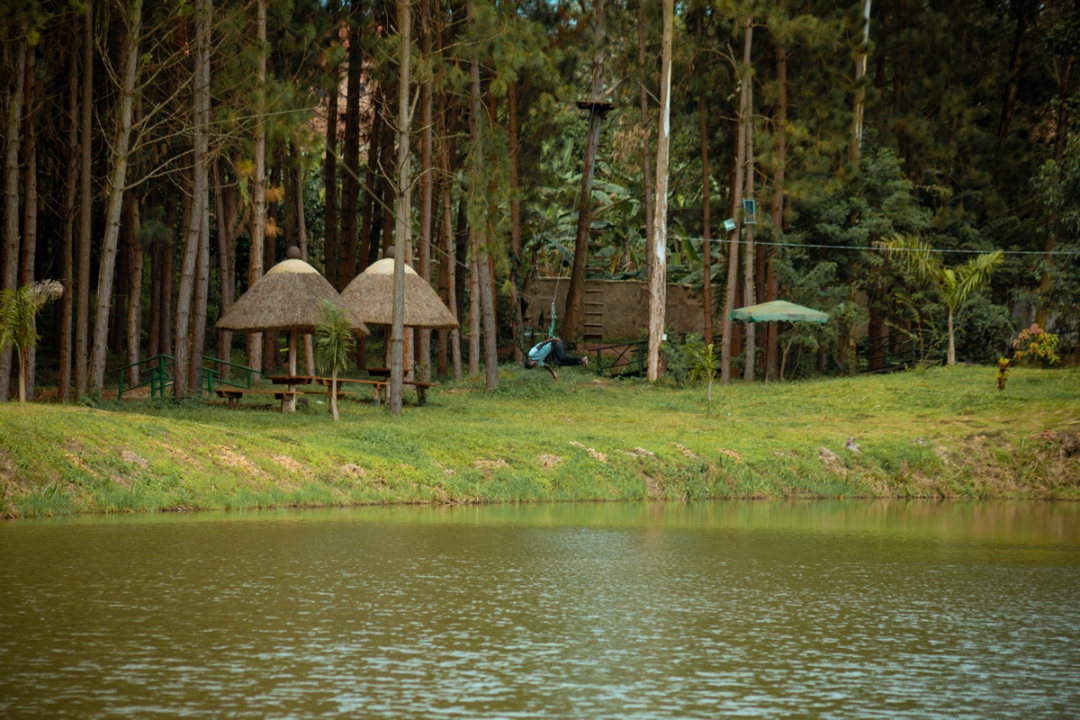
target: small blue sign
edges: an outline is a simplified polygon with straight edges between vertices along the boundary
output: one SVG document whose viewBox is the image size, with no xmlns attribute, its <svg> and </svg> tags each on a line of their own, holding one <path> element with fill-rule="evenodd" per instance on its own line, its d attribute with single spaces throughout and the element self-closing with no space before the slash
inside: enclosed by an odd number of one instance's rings
<svg viewBox="0 0 1080 720">
<path fill-rule="evenodd" d="M 744 224 L 756 224 L 756 199 L 744 199 L 743 202 Z"/>
</svg>

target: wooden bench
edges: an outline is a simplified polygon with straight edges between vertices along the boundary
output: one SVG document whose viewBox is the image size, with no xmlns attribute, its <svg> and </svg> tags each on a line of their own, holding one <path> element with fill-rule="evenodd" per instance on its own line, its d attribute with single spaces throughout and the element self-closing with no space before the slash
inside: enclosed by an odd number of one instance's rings
<svg viewBox="0 0 1080 720">
<path fill-rule="evenodd" d="M 340 387 L 346 383 L 361 384 L 373 386 L 374 396 L 374 405 L 379 406 L 382 394 L 388 387 L 388 381 L 363 378 L 342 378 L 338 377 L 337 381 L 339 388 L 339 397 L 341 397 Z M 329 388 L 333 382 L 332 378 L 323 377 L 317 378 L 317 382 Z"/>
<path fill-rule="evenodd" d="M 412 386 L 416 389 L 419 405 L 424 405 L 426 401 L 426 391 L 430 388 L 440 384 L 436 382 L 403 380 L 403 384 Z"/>
<path fill-rule="evenodd" d="M 277 400 L 293 399 L 299 395 L 329 395 L 329 391 L 293 391 L 257 389 L 223 388 L 216 388 L 215 395 L 227 400 L 228 409 L 236 409 L 241 399 L 246 395 L 271 395 Z M 340 387 L 337 393 L 339 400 L 346 395 Z"/>
<path fill-rule="evenodd" d="M 346 378 L 338 378 L 338 383 L 354 383 L 372 385 L 374 392 L 374 403 L 377 407 L 382 402 L 388 401 L 389 385 L 389 380 Z M 430 388 L 440 384 L 435 382 L 403 380 L 403 384 L 414 387 L 417 392 L 418 404 L 423 405 L 426 401 L 426 391 Z M 320 378 L 319 381 L 323 384 L 329 386 L 331 382 L 331 378 Z"/>
<path fill-rule="evenodd" d="M 436 382 L 419 381 L 403 379 L 403 386 L 411 386 L 415 388 L 417 393 L 418 405 L 424 405 L 426 401 L 426 391 L 430 388 L 440 384 Z M 384 400 L 388 401 L 389 383 L 387 381 L 381 391 L 384 393 Z"/>
<path fill-rule="evenodd" d="M 240 400 L 246 395 L 273 395 L 275 399 L 280 400 L 293 399 L 299 393 L 293 392 L 273 390 L 253 389 L 227 388 L 218 388 L 214 390 L 217 396 L 227 400 L 229 409 L 235 409 L 238 405 Z"/>
</svg>

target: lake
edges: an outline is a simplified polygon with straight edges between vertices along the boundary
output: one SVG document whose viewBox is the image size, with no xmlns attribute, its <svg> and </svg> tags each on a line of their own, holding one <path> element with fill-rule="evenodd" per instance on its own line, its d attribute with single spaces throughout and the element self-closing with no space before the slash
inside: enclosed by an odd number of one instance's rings
<svg viewBox="0 0 1080 720">
<path fill-rule="evenodd" d="M 386 508 L 74 518 L 0 523 L 0 717 L 226 716 L 231 717 L 558 717 L 1059 718 L 1080 716 L 1080 505 L 1041 503 L 924 503 L 851 501 Z"/>
</svg>

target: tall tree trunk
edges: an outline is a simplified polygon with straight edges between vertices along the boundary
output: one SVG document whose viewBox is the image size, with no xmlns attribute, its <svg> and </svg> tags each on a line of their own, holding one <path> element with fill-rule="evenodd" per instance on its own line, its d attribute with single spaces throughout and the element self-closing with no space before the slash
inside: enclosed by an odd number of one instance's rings
<svg viewBox="0 0 1080 720">
<path fill-rule="evenodd" d="M 949 307 L 947 323 L 948 335 L 947 365 L 950 367 L 954 366 L 956 361 L 953 322 L 953 308 Z"/>
<path fill-rule="evenodd" d="M 254 184 L 252 201 L 253 209 L 248 286 L 249 288 L 264 275 L 263 259 L 265 240 L 266 212 L 265 144 L 266 140 L 265 117 L 265 102 L 261 97 L 266 88 L 267 36 L 267 8 L 268 0 L 256 0 L 257 12 L 257 36 L 258 50 L 257 79 L 259 98 L 256 104 L 256 119 L 254 131 Z M 249 333 L 247 341 L 247 362 L 257 373 L 262 366 L 262 333 Z"/>
<path fill-rule="evenodd" d="M 11 68 L 13 75 L 9 85 L 6 81 L 4 87 L 6 116 L 4 120 L 4 188 L 3 263 L 0 289 L 16 290 L 18 281 L 20 237 L 19 229 L 19 156 L 27 58 L 26 24 L 22 23 L 18 30 L 18 38 L 14 41 L 15 51 L 14 68 L 10 57 L 5 57 L 5 66 Z M 9 397 L 13 358 L 12 346 L 8 345 L 0 354 L 0 402 L 6 402 Z M 5 55 L 9 54 L 9 43 L 4 43 Z"/>
<path fill-rule="evenodd" d="M 471 273 L 471 266 L 468 258 L 469 244 L 469 236 L 467 218 L 468 212 L 468 199 L 464 196 L 458 201 L 456 223 L 454 233 L 455 281 L 456 301 L 460 319 L 465 307 L 465 285 L 468 279 L 466 273 Z"/>
<path fill-rule="evenodd" d="M 128 300 L 126 322 L 127 354 L 126 365 L 132 365 L 139 362 L 141 347 L 142 287 L 144 260 L 144 252 L 139 237 L 139 203 L 132 189 L 125 194 L 125 222 L 127 226 L 129 283 Z M 127 376 L 133 386 L 140 382 L 139 369 L 137 365 L 129 370 Z"/>
<path fill-rule="evenodd" d="M 508 138 L 510 167 L 511 251 L 510 263 L 511 267 L 512 288 L 511 292 L 513 335 L 513 357 L 515 362 L 521 362 L 524 356 L 520 341 L 524 324 L 521 305 L 521 291 L 523 280 L 521 228 L 521 204 L 519 182 L 520 141 L 519 137 L 517 85 L 512 82 L 508 87 Z"/>
<path fill-rule="evenodd" d="M 205 296 L 203 272 L 208 270 L 208 251 L 206 255 L 207 263 L 203 263 L 203 245 L 208 245 L 208 238 L 203 238 L 204 227 L 208 231 L 208 182 L 209 64 L 209 49 L 212 0 L 196 0 L 196 50 L 192 96 L 194 121 L 191 218 L 185 219 L 186 237 L 177 304 L 176 334 L 177 342 L 174 375 L 174 392 L 177 399 L 186 396 L 190 389 L 199 387 L 205 326 Z M 193 296 L 195 297 L 194 326 L 189 332 Z M 202 303 L 201 322 L 199 302 Z"/>
<path fill-rule="evenodd" d="M 68 122 L 67 145 L 63 202 L 63 224 L 61 248 L 61 275 L 64 291 L 61 299 L 58 389 L 57 398 L 60 403 L 68 403 L 71 399 L 72 388 L 73 353 L 74 265 L 74 228 L 78 167 L 78 100 L 79 58 L 76 54 L 78 46 L 78 30 L 73 26 L 70 50 L 68 73 Z"/>
<path fill-rule="evenodd" d="M 295 185 L 298 189 L 296 196 L 296 211 L 298 238 L 301 257 L 305 262 L 309 262 L 309 247 L 306 224 L 306 214 L 304 200 L 304 172 L 299 153 L 294 153 L 297 158 Z M 314 376 L 316 372 L 314 354 L 313 335 L 309 333 L 303 335 L 305 358 L 305 373 L 309 376 Z"/>
<path fill-rule="evenodd" d="M 480 370 L 480 350 L 481 336 L 479 275 L 481 271 L 476 255 L 475 246 L 471 239 L 470 245 L 472 245 L 469 269 L 470 288 L 469 335 L 470 342 L 469 347 L 469 375 L 478 375 Z M 474 232 L 470 227 L 470 234 Z"/>
<path fill-rule="evenodd" d="M 77 296 L 75 326 L 75 397 L 80 398 L 87 393 L 89 378 L 90 294 L 92 237 L 92 205 L 93 193 L 91 181 L 92 159 L 93 57 L 93 0 L 87 0 L 86 9 L 83 19 L 80 114 L 80 138 L 79 233 L 76 288 Z"/>
<path fill-rule="evenodd" d="M 497 388 L 499 383 L 498 371 L 497 330 L 494 284 L 490 272 L 481 272 L 480 279 L 480 293 L 483 328 L 485 371 L 486 386 L 488 390 Z M 480 269 L 490 269 L 492 259 L 487 248 L 483 248 L 478 264 L 484 266 Z M 494 239 L 488 238 L 489 245 Z"/>
<path fill-rule="evenodd" d="M 439 163 L 440 167 L 442 207 L 442 254 L 440 262 L 440 274 L 445 273 L 446 301 L 449 310 L 459 322 L 459 327 L 448 331 L 440 331 L 440 374 L 446 373 L 443 345 L 449 339 L 452 366 L 455 380 L 462 376 L 462 366 L 460 334 L 461 307 L 458 301 L 456 260 L 452 200 L 453 177 L 450 171 L 450 159 L 454 155 L 452 133 L 448 132 L 446 118 L 448 101 L 445 91 L 442 97 Z"/>
<path fill-rule="evenodd" d="M 89 381 L 92 386 L 101 389 L 105 378 L 107 327 L 112 298 L 113 281 L 123 197 L 127 176 L 127 169 L 141 29 L 142 0 L 131 0 L 125 20 L 126 30 L 123 43 L 121 85 L 117 103 L 116 129 L 110 145 L 113 154 L 107 194 L 105 231 L 102 244 L 94 327 L 94 335 L 90 361 Z"/>
<path fill-rule="evenodd" d="M 37 245 L 38 205 L 39 201 L 37 182 L 37 143 L 34 82 L 36 61 L 36 48 L 30 47 L 27 51 L 26 71 L 27 75 L 24 92 L 25 104 L 24 117 L 25 123 L 23 156 L 24 160 L 23 189 L 24 196 L 23 209 L 23 236 L 20 261 L 20 285 L 25 286 L 34 283 Z M 20 373 L 20 400 L 25 401 L 34 401 L 35 390 L 36 347 L 31 346 L 24 350 L 25 361 Z"/>
<path fill-rule="evenodd" d="M 776 48 L 776 77 L 778 88 L 774 126 L 775 167 L 773 174 L 773 193 L 771 214 L 772 226 L 771 240 L 774 244 L 770 250 L 766 283 L 766 301 L 778 300 L 778 279 L 773 266 L 777 255 L 775 242 L 779 242 L 783 236 L 787 141 L 787 48 L 779 44 Z M 776 322 L 767 323 L 766 356 L 766 379 L 776 380 L 778 371 L 778 328 Z"/>
<path fill-rule="evenodd" d="M 1018 91 L 1019 76 L 1022 64 L 1025 36 L 1032 14 L 1037 13 L 1037 6 L 1030 0 L 1021 0 L 1013 6 L 1016 17 L 1016 25 L 1013 41 L 1013 50 L 1011 58 L 1009 78 L 1002 103 L 1002 110 L 999 125 L 998 138 L 1003 140 L 1008 137 Z"/>
<path fill-rule="evenodd" d="M 855 164 L 859 163 L 863 133 L 865 98 L 865 88 L 864 79 L 867 70 L 869 34 L 871 11 L 871 0 L 862 0 L 863 8 L 863 21 L 861 41 L 856 57 L 854 82 L 855 86 L 854 115 L 854 126 L 849 148 L 849 162 Z"/>
<path fill-rule="evenodd" d="M 279 214 L 279 200 L 267 201 L 267 227 L 264 240 L 263 266 L 265 270 L 269 270 L 276 264 L 277 250 L 277 242 L 281 229 L 277 222 Z M 275 375 L 279 364 L 279 337 L 277 332 L 263 332 L 263 344 L 262 369 L 264 375 Z M 274 189 L 275 195 L 280 191 L 281 168 L 279 164 L 271 161 L 271 168 L 268 181 L 268 186 Z M 270 153 L 272 158 L 274 153 Z"/>
<path fill-rule="evenodd" d="M 593 0 L 594 16 L 594 43 L 592 63 L 592 81 L 589 122 L 582 173 L 582 182 L 578 197 L 578 220 L 576 232 L 574 257 L 562 325 L 562 335 L 565 342 L 576 343 L 580 332 L 583 313 L 585 278 L 592 217 L 592 190 L 596 157 L 601 131 L 604 112 L 597 104 L 603 101 L 604 85 L 605 24 L 604 11 L 604 0 Z"/>
<path fill-rule="evenodd" d="M 175 348 L 175 337 L 172 324 L 175 295 L 175 267 L 177 250 L 175 238 L 180 236 L 175 230 L 178 202 L 176 185 L 170 182 L 166 185 L 165 198 L 165 224 L 170 234 L 170 241 L 161 247 L 162 266 L 161 309 L 160 313 L 161 331 L 161 353 L 173 357 Z"/>
<path fill-rule="evenodd" d="M 473 291 L 480 296 L 473 299 L 473 308 L 479 302 L 482 315 L 486 387 L 490 390 L 498 387 L 497 340 L 492 282 L 488 269 L 488 258 L 492 239 L 486 237 L 487 224 L 479 220 L 483 215 L 478 206 L 476 212 L 471 213 L 470 225 L 471 247 L 473 263 Z M 481 206 L 487 202 L 480 195 L 480 173 L 483 166 L 482 112 L 480 79 L 478 58 L 473 57 L 470 68 L 471 85 L 470 96 L 470 133 L 472 141 L 472 158 L 470 190 L 471 200 Z M 471 349 L 479 350 L 480 328 L 475 322 L 475 316 L 470 319 Z M 475 5 L 470 1 L 468 10 L 470 26 L 475 36 L 476 29 Z M 470 352 L 470 371 L 474 366 L 475 362 Z"/>
<path fill-rule="evenodd" d="M 108 325 L 108 352 L 114 355 L 124 355 L 124 334 L 126 326 L 126 317 L 125 310 L 127 302 L 129 281 L 128 258 L 127 250 L 129 243 L 127 235 L 127 226 L 123 219 L 123 210 L 121 210 L 120 230 L 118 238 L 116 261 L 116 270 L 114 276 L 113 298 Z"/>
<path fill-rule="evenodd" d="M 160 323 L 162 274 L 161 268 L 163 257 L 160 243 L 154 243 L 150 249 L 150 270 L 149 274 L 150 284 L 150 298 L 147 357 L 152 359 L 161 353 L 161 321 Z"/>
<path fill-rule="evenodd" d="M 324 275 L 336 289 L 342 289 L 339 285 L 341 246 L 338 228 L 337 148 L 338 136 L 338 87 L 340 76 L 340 67 L 335 67 L 334 82 L 328 93 L 328 104 L 326 142 L 324 162 L 325 213 L 324 236 Z M 335 34 L 338 27 L 335 23 Z"/>
<path fill-rule="evenodd" d="M 744 247 L 744 290 L 743 297 L 746 305 L 756 304 L 755 277 L 756 267 L 754 237 L 755 224 L 746 224 L 746 237 Z M 746 155 L 747 165 L 744 176 L 744 197 L 749 200 L 754 200 L 754 172 L 753 127 L 752 117 L 753 105 L 752 75 L 748 75 L 748 107 L 750 111 L 746 120 Z M 756 365 L 755 359 L 756 341 L 756 323 L 747 322 L 745 334 L 745 350 L 744 381 L 750 383 L 754 381 Z M 752 31 L 752 26 L 748 26 L 748 33 Z"/>
<path fill-rule="evenodd" d="M 666 311 L 667 217 L 668 172 L 670 128 L 673 16 L 674 0 L 663 0 L 663 20 L 660 95 L 660 118 L 657 147 L 656 176 L 656 201 L 653 227 L 650 237 L 653 247 L 649 250 L 653 255 L 649 281 L 649 326 L 647 379 L 651 382 L 658 381 L 660 374 L 659 357 Z"/>
<path fill-rule="evenodd" d="M 200 228 L 195 280 L 195 294 L 193 314 L 192 346 L 190 358 L 191 376 L 193 383 L 200 383 L 206 344 L 206 333 L 210 275 L 209 235 L 210 229 L 208 199 L 204 192 L 203 207 L 200 217 Z"/>
<path fill-rule="evenodd" d="M 410 0 L 398 0 L 398 27 L 401 39 L 398 85 L 399 91 L 397 139 L 398 146 L 395 227 L 395 247 L 392 290 L 393 294 L 391 337 L 390 388 L 390 411 L 396 415 L 401 415 L 403 400 L 402 396 L 404 373 L 404 295 L 406 254 L 410 241 L 411 222 L 410 203 L 410 162 L 409 147 L 410 117 L 409 97 L 410 77 L 411 13 Z"/>
<path fill-rule="evenodd" d="M 480 278 L 481 268 L 478 258 L 479 239 L 478 234 L 481 223 L 477 222 L 480 212 L 469 212 L 470 289 L 469 331 L 470 335 L 469 375 L 479 374 L 480 344 L 481 339 L 480 318 Z M 468 203 L 472 205 L 480 201 L 479 194 L 479 173 L 482 166 L 482 140 L 480 134 L 480 82 L 478 61 L 474 59 L 470 65 L 470 133 L 472 144 L 472 151 Z M 475 9 L 470 1 L 468 11 L 470 28 L 474 27 Z"/>
<path fill-rule="evenodd" d="M 379 172 L 380 156 L 383 146 L 382 135 L 383 131 L 382 110 L 383 93 L 377 89 L 372 104 L 372 121 L 368 136 L 368 153 L 361 223 L 360 242 L 358 257 L 359 262 L 366 269 L 372 246 L 372 236 L 376 206 L 376 194 Z M 346 286 L 351 279 L 351 277 L 344 281 Z M 360 342 L 362 347 L 363 338 Z"/>
<path fill-rule="evenodd" d="M 646 277 L 651 279 L 653 258 L 652 245 L 652 232 L 654 224 L 654 198 L 652 190 L 652 183 L 650 149 L 650 128 L 648 108 L 648 99 L 643 9 L 643 0 L 637 0 L 637 24 L 639 79 L 639 92 L 643 138 L 642 142 L 643 190 L 645 213 L 645 242 L 647 270 Z"/>
<path fill-rule="evenodd" d="M 176 300 L 175 315 L 171 320 L 174 328 L 175 346 L 175 360 L 173 384 L 174 395 L 178 398 L 186 397 L 189 391 L 191 338 L 191 309 L 194 293 L 195 277 L 198 254 L 199 235 L 201 231 L 200 195 L 195 178 L 197 174 L 193 168 L 185 173 L 185 193 L 182 199 L 183 231 L 184 243 L 181 255 L 179 279 Z M 193 115 L 198 116 L 197 110 Z"/>
<path fill-rule="evenodd" d="M 233 245 L 234 239 L 231 229 L 230 209 L 225 206 L 225 194 L 219 160 L 215 160 L 213 167 L 214 171 L 215 216 L 217 229 L 217 253 L 220 294 L 220 315 L 224 316 L 233 307 L 235 291 L 233 256 Z M 231 361 L 232 331 L 226 330 L 218 330 L 218 358 L 227 361 Z M 223 377 L 227 376 L 228 366 L 219 366 Z"/>
<path fill-rule="evenodd" d="M 352 12 L 350 20 L 350 27 L 346 92 L 345 133 L 343 143 L 343 160 L 341 238 L 342 249 L 339 281 L 339 290 L 343 290 L 358 273 L 357 258 L 357 224 L 359 193 L 360 97 L 363 59 L 361 43 L 361 28 L 363 4 L 362 0 L 352 0 Z"/>
<path fill-rule="evenodd" d="M 731 369 L 730 365 L 734 343 L 735 329 L 729 315 L 735 306 L 736 288 L 738 283 L 739 243 L 744 176 L 745 172 L 747 125 L 749 121 L 749 87 L 751 80 L 749 72 L 752 41 L 752 19 L 748 16 L 744 22 L 744 48 L 737 136 L 736 141 L 736 157 L 731 205 L 733 215 L 737 220 L 735 228 L 728 233 L 728 257 L 727 280 L 723 313 L 723 335 L 721 353 L 721 384 L 729 384 L 731 376 Z"/>
<path fill-rule="evenodd" d="M 712 304 L 711 259 L 711 185 L 709 163 L 707 122 L 704 96 L 699 96 L 699 107 L 701 143 L 701 152 L 703 175 L 703 245 L 702 249 L 703 267 L 704 341 L 706 346 L 712 344 L 713 309 Z"/>
<path fill-rule="evenodd" d="M 394 197 L 396 180 L 388 173 L 380 173 L 377 177 L 376 197 L 379 198 L 372 227 L 372 242 L 369 250 L 369 254 L 364 267 L 377 261 L 381 251 L 385 252 L 393 243 L 392 225 L 394 221 Z M 383 134 L 383 147 L 379 156 L 390 162 L 394 155 L 395 135 L 391 128 L 385 128 Z"/>
<path fill-rule="evenodd" d="M 431 283 L 431 244 L 433 232 L 433 201 L 434 185 L 433 158 L 433 77 L 430 69 L 433 47 L 432 0 L 421 0 L 421 49 L 426 69 L 421 89 L 421 120 L 420 233 L 418 265 L 419 273 L 424 280 Z M 431 329 L 421 328 L 418 333 L 417 352 L 419 363 L 420 381 L 431 381 Z"/>
<path fill-rule="evenodd" d="M 287 147 L 284 143 L 279 149 L 279 153 L 282 181 L 283 194 L 282 199 L 284 218 L 284 246 L 286 251 L 292 247 L 298 247 L 296 207 L 297 185 L 293 166 L 299 160 L 294 153 L 287 151 Z"/>
<path fill-rule="evenodd" d="M 1060 167 L 1068 137 L 1069 113 L 1069 102 L 1072 92 L 1072 76 L 1075 63 L 1075 55 L 1069 54 L 1064 61 L 1059 88 L 1059 99 L 1055 114 L 1055 133 L 1054 162 Z M 1058 213 L 1054 208 L 1048 220 L 1048 231 L 1044 246 L 1046 264 L 1049 265 L 1051 257 L 1049 254 L 1056 248 Z M 1036 309 L 1035 322 L 1042 328 L 1047 328 L 1048 314 L 1046 307 L 1040 304 Z M 1044 271 L 1040 284 L 1040 295 L 1044 296 L 1049 292 L 1052 280 L 1049 274 Z M 1058 180 L 1060 183 L 1061 173 L 1059 168 Z"/>
<path fill-rule="evenodd" d="M 197 47 L 199 55 L 199 66 L 196 89 L 198 101 L 195 134 L 196 144 L 202 142 L 202 156 L 196 171 L 202 175 L 201 207 L 198 218 L 200 227 L 195 282 L 194 323 L 190 361 L 190 376 L 194 383 L 200 384 L 205 351 L 207 316 L 210 285 L 210 257 L 209 154 L 208 147 L 210 128 L 210 46 L 213 15 L 213 0 L 197 0 L 196 8 L 199 15 L 199 25 L 197 31 Z"/>
</svg>

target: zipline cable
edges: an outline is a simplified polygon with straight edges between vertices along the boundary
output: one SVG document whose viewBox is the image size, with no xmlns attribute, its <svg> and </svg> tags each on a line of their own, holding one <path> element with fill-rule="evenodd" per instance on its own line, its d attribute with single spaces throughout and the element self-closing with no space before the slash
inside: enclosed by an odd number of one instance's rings
<svg viewBox="0 0 1080 720">
<path fill-rule="evenodd" d="M 806 248 L 844 250 L 878 251 L 901 252 L 922 252 L 922 248 L 889 248 L 869 246 L 810 244 L 755 240 L 754 245 L 761 245 L 794 248 Z M 1080 250 L 1000 250 L 1004 255 L 1045 255 L 1080 256 Z M 983 254 L 990 254 L 999 250 L 977 250 L 949 248 L 927 248 L 932 252 L 948 253 Z M 679 240 L 702 241 L 701 237 L 670 235 L 674 239 Z M 748 244 L 747 240 L 740 238 L 733 241 L 739 244 Z"/>
</svg>

